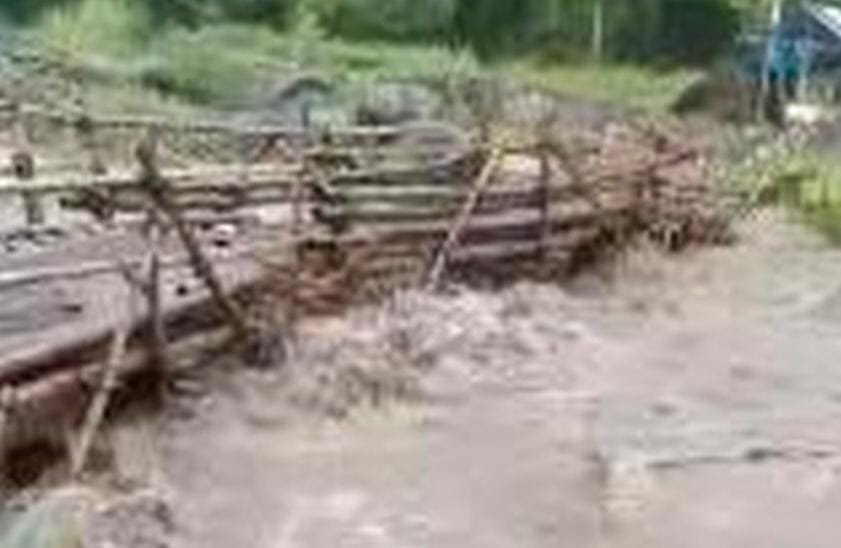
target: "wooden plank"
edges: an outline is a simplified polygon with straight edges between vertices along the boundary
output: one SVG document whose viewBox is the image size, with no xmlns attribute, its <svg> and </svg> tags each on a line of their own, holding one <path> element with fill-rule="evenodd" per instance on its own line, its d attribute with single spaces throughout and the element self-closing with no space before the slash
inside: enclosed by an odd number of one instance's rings
<svg viewBox="0 0 841 548">
<path fill-rule="evenodd" d="M 125 115 L 94 115 L 81 111 L 63 111 L 30 104 L 16 105 L 16 110 L 20 115 L 41 117 L 55 123 L 74 126 L 82 122 L 89 123 L 98 129 L 124 129 L 147 130 L 153 128 L 186 133 L 218 133 L 238 135 L 249 137 L 273 137 L 289 139 L 307 139 L 315 135 L 312 129 L 303 127 L 266 124 L 253 125 L 229 122 L 221 120 L 191 121 L 170 119 L 157 116 Z M 338 139 L 367 140 L 393 139 L 403 132 L 398 126 L 359 126 L 347 128 L 333 128 L 315 134 Z"/>
<path fill-rule="evenodd" d="M 450 219 L 459 212 L 459 202 L 453 198 L 439 203 L 400 203 L 378 202 L 352 203 L 345 206 L 326 206 L 318 207 L 319 218 L 348 221 L 352 224 L 390 223 L 443 220 Z M 525 209 L 539 206 L 539 196 L 533 191 L 482 196 L 475 210 L 477 215 L 504 213 L 513 209 Z"/>
<path fill-rule="evenodd" d="M 329 180 L 329 187 L 337 187 L 357 185 L 401 185 L 424 184 L 465 184 L 475 176 L 478 161 L 481 157 L 476 150 L 465 155 L 443 161 L 431 162 L 421 165 L 409 167 L 388 167 L 352 170 L 333 174 Z"/>
<path fill-rule="evenodd" d="M 415 185 L 365 186 L 341 187 L 329 191 L 329 196 L 334 204 L 345 204 L 352 207 L 361 204 L 388 204 L 414 206 L 423 206 L 457 204 L 463 201 L 467 194 L 468 189 L 462 185 L 433 185 L 413 184 Z M 478 209 L 502 207 L 494 204 L 505 204 L 514 208 L 536 206 L 536 192 L 534 188 L 506 185 L 494 186 L 481 196 Z M 560 197 L 570 195 L 566 189 L 559 188 L 555 194 Z"/>
<path fill-rule="evenodd" d="M 173 186 L 173 192 L 186 191 L 218 191 L 232 188 L 255 189 L 293 186 L 296 178 L 301 176 L 300 171 L 261 166 L 246 168 L 236 168 L 213 166 L 182 170 L 167 170 L 162 174 Z M 10 180 L 0 181 L 0 195 L 17 194 L 28 191 L 36 191 L 40 193 L 60 193 L 91 188 L 106 189 L 134 189 L 139 187 L 137 173 L 133 171 L 123 171 L 113 174 L 97 175 L 82 173 L 61 173 L 45 175 L 34 179 L 25 184 Z"/>
</svg>

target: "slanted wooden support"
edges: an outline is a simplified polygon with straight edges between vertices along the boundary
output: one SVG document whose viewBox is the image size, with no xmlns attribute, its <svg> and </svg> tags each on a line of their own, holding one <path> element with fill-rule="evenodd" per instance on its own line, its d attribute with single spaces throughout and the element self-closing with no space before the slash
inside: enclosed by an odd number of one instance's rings
<svg viewBox="0 0 841 548">
<path fill-rule="evenodd" d="M 551 238 L 552 232 L 552 221 L 550 216 L 551 194 L 550 190 L 552 174 L 551 164 L 549 154 L 545 147 L 541 144 L 536 151 L 539 156 L 540 167 L 539 184 L 538 192 L 541 215 L 539 241 L 540 249 L 539 253 L 542 258 L 546 258 L 547 252 L 546 243 Z"/>
<path fill-rule="evenodd" d="M 115 325 L 107 359 L 102 370 L 100 383 L 85 416 L 78 443 L 71 449 L 71 476 L 77 479 L 84 469 L 90 449 L 104 419 L 112 394 L 116 390 L 119 379 L 119 372 L 126 353 L 130 333 L 137 314 L 136 293 L 129 285 L 129 292 L 122 316 L 115 317 Z"/>
<path fill-rule="evenodd" d="M 502 157 L 499 150 L 494 150 L 477 178 L 472 185 L 472 189 L 464 203 L 460 212 L 451 226 L 446 238 L 436 256 L 429 271 L 426 281 L 427 289 L 433 289 L 437 287 L 445 270 L 450 253 L 458 244 L 459 240 L 471 217 L 485 189 L 489 184 L 499 166 Z"/>
<path fill-rule="evenodd" d="M 160 173 L 157 163 L 157 134 L 152 130 L 136 149 L 136 156 L 141 168 L 140 185 L 147 193 L 155 205 L 171 222 L 187 252 L 191 266 L 195 274 L 205 285 L 235 334 L 243 341 L 250 341 L 252 333 L 244 313 L 233 299 L 225 292 L 212 264 L 205 255 L 193 233 L 177 206 L 175 205 L 169 192 L 171 185 Z"/>
<path fill-rule="evenodd" d="M 6 454 L 8 448 L 7 437 L 7 428 L 14 405 L 15 395 L 14 390 L 11 386 L 5 385 L 0 385 L 0 472 L 4 469 Z M 3 485 L 0 485 L 0 490 L 2 490 Z"/>
</svg>

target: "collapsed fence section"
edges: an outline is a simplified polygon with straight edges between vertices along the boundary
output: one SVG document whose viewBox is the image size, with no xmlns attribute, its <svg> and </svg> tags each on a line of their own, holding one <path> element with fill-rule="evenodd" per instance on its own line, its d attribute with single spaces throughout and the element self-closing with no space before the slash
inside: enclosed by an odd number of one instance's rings
<svg viewBox="0 0 841 548">
<path fill-rule="evenodd" d="M 0 275 L 0 291 L 48 281 L 72 286 L 81 293 L 107 289 L 115 295 L 110 307 L 139 297 L 142 303 L 128 320 L 113 321 L 107 306 L 83 304 L 83 313 L 48 332 L 29 334 L 36 343 L 0 350 L 0 441 L 7 449 L 30 441 L 56 416 L 68 417 L 70 430 L 81 424 L 98 424 L 97 411 L 84 412 L 92 401 L 100 403 L 119 383 L 151 370 L 165 377 L 177 369 L 177 355 L 228 340 L 238 341 L 257 360 L 278 361 L 299 316 L 334 312 L 351 303 L 411 285 L 435 289 L 450 278 L 477 277 L 508 278 L 535 272 L 552 277 L 571 271 L 606 247 L 647 232 L 675 249 L 691 241 L 714 239 L 719 226 L 699 150 L 633 133 L 580 146 L 567 139 L 542 138 L 528 144 L 487 142 L 447 148 L 447 134 L 406 151 L 402 128 L 354 128 L 333 136 L 300 135 L 292 154 L 270 155 L 288 135 L 277 129 L 238 129 L 268 140 L 268 156 L 238 165 L 220 163 L 177 166 L 167 160 L 160 140 L 162 121 L 121 121 L 114 126 L 144 132 L 133 148 L 133 165 L 97 171 L 38 171 L 21 178 L 12 161 L 10 176 L 0 182 L 0 196 L 25 196 L 27 203 L 56 196 L 63 208 L 90 213 L 113 233 L 134 241 L 131 252 L 79 262 L 75 254 L 34 269 L 28 256 L 6 260 Z M 274 324 L 252 314 L 246 304 L 271 299 L 282 311 Z M 236 136 L 238 128 L 197 123 L 189 131 L 195 134 L 226 132 Z M 281 213 L 267 220 L 264 214 L 267 207 L 280 208 Z M 100 120 L 92 125 L 107 130 L 110 122 Z M 90 247 L 98 247 L 98 236 L 92 236 Z"/>
</svg>

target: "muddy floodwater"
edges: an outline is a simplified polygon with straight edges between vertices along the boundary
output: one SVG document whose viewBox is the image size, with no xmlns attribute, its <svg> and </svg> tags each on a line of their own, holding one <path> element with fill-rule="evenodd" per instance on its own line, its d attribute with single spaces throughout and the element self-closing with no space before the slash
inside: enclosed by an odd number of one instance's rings
<svg viewBox="0 0 841 548">
<path fill-rule="evenodd" d="M 144 480 L 165 498 L 173 511 L 172 546 L 209 548 L 239 546 L 277 548 L 412 547 L 468 548 L 555 547 L 835 547 L 841 530 L 837 517 L 841 494 L 841 254 L 772 211 L 741 224 L 739 244 L 666 258 L 653 251 L 636 251 L 614 265 L 563 288 L 523 283 L 495 292 L 463 290 L 439 296 L 403 295 L 391 304 L 305 325 L 291 368 L 366 367 L 383 358 L 385 342 L 400 340 L 417 368 L 420 396 L 376 410 L 358 409 L 341 421 L 326 421 L 289 412 L 285 372 L 216 373 L 199 380 L 200 388 L 177 415 L 124 428 L 114 434 L 122 474 Z"/>
</svg>

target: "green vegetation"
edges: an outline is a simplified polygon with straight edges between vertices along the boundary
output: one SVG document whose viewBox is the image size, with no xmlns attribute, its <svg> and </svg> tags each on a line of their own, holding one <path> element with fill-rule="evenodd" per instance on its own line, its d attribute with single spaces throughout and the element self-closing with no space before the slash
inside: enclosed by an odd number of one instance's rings
<svg viewBox="0 0 841 548">
<path fill-rule="evenodd" d="M 497 58 L 526 53 L 541 55 L 558 60 L 581 60 L 596 52 L 609 61 L 678 64 L 706 63 L 729 46 L 741 20 L 762 7 L 766 0 L 330 0 L 110 0 L 135 13 L 145 12 L 137 21 L 151 23 L 156 30 L 171 25 L 194 27 L 224 23 L 262 24 L 284 33 L 297 24 L 304 12 L 313 15 L 327 36 L 349 40 L 432 43 L 470 49 L 483 58 Z M 106 24 L 113 14 L 107 0 L 4 0 L 0 8 L 0 15 L 21 24 L 37 25 L 57 12 L 72 13 L 84 4 L 100 14 Z M 88 29 L 98 35 L 99 29 Z"/>
<path fill-rule="evenodd" d="M 56 59 L 83 83 L 85 100 L 104 111 L 190 114 L 201 108 L 246 105 L 291 74 L 314 73 L 352 84 L 378 79 L 412 78 L 442 82 L 493 71 L 564 94 L 576 95 L 656 113 L 664 111 L 695 77 L 730 48 L 740 24 L 767 12 L 768 0 L 2 0 L 0 14 L 17 28 L 15 35 Z M 823 160 L 782 156 L 769 163 L 780 180 L 801 179 L 795 209 L 813 225 L 841 243 L 841 199 L 835 185 L 841 170 Z"/>
<path fill-rule="evenodd" d="M 793 211 L 795 215 L 807 225 L 815 229 L 835 245 L 841 245 L 841 162 L 827 155 L 806 151 L 798 151 L 775 160 L 770 188 L 774 198 Z"/>
<path fill-rule="evenodd" d="M 41 0 L 37 2 L 17 0 L 0 6 L 0 10 L 22 25 L 24 35 L 53 56 L 90 77 L 87 93 L 108 108 L 135 109 L 242 103 L 269 80 L 298 71 L 316 72 L 343 79 L 416 77 L 439 80 L 455 75 L 477 75 L 483 59 L 506 74 L 555 90 L 656 111 L 670 103 L 694 72 L 672 64 L 679 60 L 698 62 L 729 45 L 734 9 L 725 0 L 684 0 L 676 13 L 672 0 L 611 1 L 603 6 L 603 64 L 589 64 L 592 18 L 597 0 L 532 0 L 528 1 L 454 0 L 177 0 Z M 676 39 L 672 27 L 689 28 L 699 21 L 727 32 L 712 35 L 715 43 L 702 52 L 697 38 L 686 39 L 685 49 L 661 46 Z M 670 61 L 657 51 L 676 53 Z"/>
</svg>

